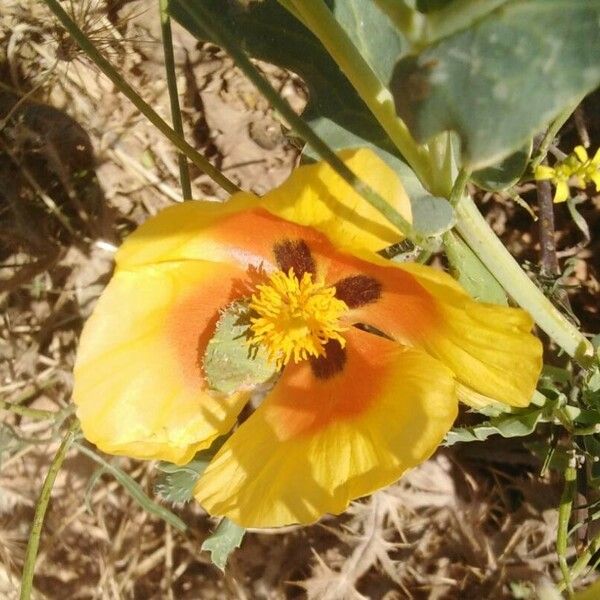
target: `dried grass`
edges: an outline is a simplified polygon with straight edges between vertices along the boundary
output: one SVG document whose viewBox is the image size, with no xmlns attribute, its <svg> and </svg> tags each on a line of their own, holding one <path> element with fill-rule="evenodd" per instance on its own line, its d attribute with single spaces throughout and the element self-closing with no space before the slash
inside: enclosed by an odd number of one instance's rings
<svg viewBox="0 0 600 600">
<path fill-rule="evenodd" d="M 226 573 L 220 573 L 199 548 L 213 525 L 196 505 L 178 510 L 191 527 L 185 536 L 142 511 L 120 486 L 84 457 L 71 453 L 56 483 L 42 539 L 35 583 L 37 598 L 106 599 L 310 598 L 320 600 L 422 598 L 430 599 L 511 598 L 510 583 L 555 576 L 554 545 L 557 492 L 555 482 L 538 478 L 535 465 L 517 463 L 520 450 L 501 444 L 478 449 L 478 458 L 457 452 L 442 452 L 395 485 L 353 505 L 344 516 L 326 518 L 313 527 L 249 533 L 241 549 L 233 555 Z M 97 178 L 96 203 L 72 190 L 65 156 L 54 153 L 53 190 L 34 168 L 23 184 L 32 218 L 18 220 L 12 203 L 0 204 L 0 231 L 11 229 L 14 236 L 0 247 L 0 282 L 6 285 L 0 296 L 0 393 L 3 400 L 54 411 L 68 408 L 74 352 L 81 327 L 111 273 L 111 249 L 137 224 L 179 198 L 176 158 L 171 148 L 84 58 L 74 55 L 42 4 L 34 1 L 4 0 L 0 22 L 0 80 L 20 94 L 63 110 L 88 136 Z M 181 89 L 185 91 L 184 118 L 189 138 L 235 181 L 260 194 L 284 179 L 296 161 L 297 151 L 288 143 L 268 106 L 220 50 L 198 45 L 177 27 L 175 37 Z M 11 599 L 16 593 L 34 502 L 57 443 L 57 431 L 47 422 L 37 422 L 4 412 L 0 426 L 0 598 Z M 168 109 L 154 7 L 144 2 L 81 0 L 94 16 L 94 35 L 131 82 L 166 116 Z M 264 70 L 300 111 L 307 100 L 297 77 L 266 65 Z M 154 475 L 151 465 L 116 459 L 151 495 Z M 193 172 L 195 195 L 220 199 L 221 193 L 204 174 Z M 18 266 L 49 254 L 53 258 L 8 287 Z M 7 174 L 0 169 L 0 189 L 6 189 Z M 26 167 L 26 146 L 22 146 L 21 167 Z M 12 134 L 24 135 L 15 122 Z M 48 198 L 59 211 L 49 210 Z M 43 221 L 46 234 L 38 236 Z M 127 11 L 137 16 L 124 20 Z"/>
</svg>

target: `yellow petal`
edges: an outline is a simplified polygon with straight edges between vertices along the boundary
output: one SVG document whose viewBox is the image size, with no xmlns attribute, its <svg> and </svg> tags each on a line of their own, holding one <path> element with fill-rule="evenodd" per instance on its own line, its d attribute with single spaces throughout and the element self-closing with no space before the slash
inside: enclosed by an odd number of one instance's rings
<svg viewBox="0 0 600 600">
<path fill-rule="evenodd" d="M 600 148 L 598 148 L 594 155 L 594 156 L 591 161 L 592 165 L 597 166 L 597 167 L 600 166 Z"/>
<path fill-rule="evenodd" d="M 569 188 L 567 182 L 563 181 L 558 181 L 556 184 L 556 189 L 554 199 L 554 203 L 560 203 L 566 201 L 569 196 Z"/>
<path fill-rule="evenodd" d="M 588 154 L 586 150 L 582 145 L 579 145 L 574 148 L 574 152 L 579 160 L 583 163 L 584 163 L 589 160 Z"/>
<path fill-rule="evenodd" d="M 474 301 L 452 277 L 438 269 L 413 263 L 397 264 L 375 255 L 364 255 L 361 259 L 347 256 L 343 259 L 335 254 L 326 274 L 327 283 L 343 290 L 347 281 L 358 273 L 363 279 L 363 284 L 374 290 L 367 302 L 355 302 L 347 293 L 340 296 L 351 308 L 346 318 L 347 322 L 371 325 L 403 344 L 425 349 L 453 370 L 458 381 L 481 396 L 516 406 L 526 406 L 530 401 L 540 372 L 542 351 L 541 342 L 530 333 L 533 322 L 527 313 L 520 309 L 485 304 Z M 361 300 L 361 289 L 354 289 L 355 299 Z"/>
<path fill-rule="evenodd" d="M 298 167 L 281 186 L 270 192 L 263 198 L 262 203 L 271 212 L 296 223 L 313 227 L 328 236 L 336 246 L 350 250 L 377 251 L 402 239 L 401 234 L 375 209 L 369 204 L 325 162 Z M 371 149 L 344 150 L 338 154 L 341 159 L 356 175 L 367 183 L 394 207 L 407 221 L 412 219 L 409 199 L 397 175 Z"/>
<path fill-rule="evenodd" d="M 202 356 L 218 316 L 218 309 L 227 305 L 243 274 L 231 267 L 198 261 L 168 263 L 117 272 L 105 290 L 82 332 L 74 374 L 74 400 L 85 437 L 105 452 L 141 458 L 162 459 L 181 464 L 190 460 L 197 450 L 208 446 L 214 438 L 231 428 L 246 399 L 241 393 L 228 398 L 216 397 L 207 391 L 201 366 Z"/>
<path fill-rule="evenodd" d="M 280 526 L 293 523 L 312 523 L 325 513 L 341 513 L 353 499 L 369 494 L 395 481 L 408 469 L 427 459 L 435 450 L 452 425 L 457 413 L 455 385 L 451 372 L 433 358 L 416 349 L 407 349 L 385 339 L 354 329 L 349 331 L 344 368 L 338 374 L 325 379 L 316 377 L 308 362 L 288 365 L 275 389 L 257 410 L 231 437 L 213 460 L 196 486 L 195 497 L 210 514 L 225 516 L 246 527 Z"/>
<path fill-rule="evenodd" d="M 596 171 L 590 175 L 590 178 L 595 185 L 596 189 L 596 191 L 600 192 L 600 171 Z"/>
<path fill-rule="evenodd" d="M 420 339 L 423 346 L 454 371 L 458 381 L 478 394 L 514 406 L 527 406 L 531 400 L 542 366 L 542 344 L 531 332 L 533 320 L 526 312 L 520 309 L 476 302 L 468 296 L 448 274 L 417 264 L 407 264 L 400 267 L 416 276 L 418 281 L 435 299 L 439 322 L 437 329 L 431 329 Z M 461 399 L 468 396 L 461 394 Z"/>
<path fill-rule="evenodd" d="M 539 165 L 535 170 L 535 174 L 534 175 L 536 180 L 541 180 L 552 179 L 555 177 L 556 173 L 555 169 L 551 167 L 543 165 Z"/>
</svg>

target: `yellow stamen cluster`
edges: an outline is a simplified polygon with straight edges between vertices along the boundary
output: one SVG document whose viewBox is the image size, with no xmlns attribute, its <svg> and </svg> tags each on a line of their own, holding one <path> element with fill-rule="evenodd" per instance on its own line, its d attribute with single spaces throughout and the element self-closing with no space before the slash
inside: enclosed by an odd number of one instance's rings
<svg viewBox="0 0 600 600">
<path fill-rule="evenodd" d="M 277 271 L 270 275 L 268 283 L 257 286 L 257 292 L 252 296 L 250 307 L 257 315 L 251 318 L 250 337 L 248 343 L 252 346 L 262 345 L 266 350 L 269 358 L 279 369 L 293 358 L 295 362 L 312 357 L 325 356 L 325 344 L 331 340 L 338 340 L 343 347 L 346 342 L 340 333 L 346 329 L 340 322 L 340 318 L 348 309 L 346 304 L 335 297 L 335 288 L 320 282 L 315 282 L 311 273 L 304 273 L 300 280 L 291 268 L 288 273 Z"/>
<path fill-rule="evenodd" d="M 539 165 L 535 170 L 535 176 L 536 180 L 543 180 L 547 179 L 552 181 L 556 188 L 554 202 L 564 202 L 569 196 L 569 184 L 573 185 L 583 190 L 588 183 L 594 183 L 597 191 L 600 191 L 600 148 L 593 158 L 589 158 L 588 154 L 583 146 L 577 146 L 572 153 L 567 156 L 564 160 L 552 167 L 544 165 Z"/>
</svg>

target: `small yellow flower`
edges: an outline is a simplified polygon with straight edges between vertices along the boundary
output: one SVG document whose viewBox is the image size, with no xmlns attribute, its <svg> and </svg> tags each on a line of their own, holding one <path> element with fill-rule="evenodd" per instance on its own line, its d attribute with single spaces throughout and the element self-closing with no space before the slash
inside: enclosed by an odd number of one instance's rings
<svg viewBox="0 0 600 600">
<path fill-rule="evenodd" d="M 515 406 L 528 405 L 541 369 L 542 344 L 530 333 L 533 321 L 523 310 L 475 302 L 447 273 L 423 265 L 392 263 L 376 253 L 401 236 L 324 162 L 299 167 L 287 181 L 261 199 L 239 192 L 225 204 L 191 201 L 166 209 L 132 234 L 117 254 L 115 273 L 83 330 L 76 363 L 73 395 L 84 436 L 105 452 L 184 464 L 218 437 L 233 431 L 197 482 L 195 498 L 212 515 L 225 516 L 246 527 L 261 527 L 313 522 L 326 512 L 341 513 L 351 501 L 389 484 L 433 454 L 454 422 L 460 400 L 476 405 L 494 400 Z M 202 360 L 223 310 L 237 301 L 251 306 L 247 343 L 261 347 L 280 370 L 278 379 L 259 407 L 237 428 L 236 422 L 250 395 L 246 388 L 229 395 L 212 391 Z M 409 201 L 396 174 L 369 150 L 341 151 L 340 159 L 409 219 Z"/>
<path fill-rule="evenodd" d="M 567 156 L 564 160 L 558 163 L 553 167 L 542 165 L 537 166 L 534 174 L 536 180 L 550 180 L 554 185 L 556 189 L 554 198 L 554 202 L 558 203 L 566 201 L 569 196 L 569 184 L 584 190 L 588 183 L 592 182 L 596 185 L 596 190 L 600 192 L 600 148 L 591 160 L 587 152 L 583 146 L 577 146 L 572 153 Z"/>
<path fill-rule="evenodd" d="M 575 175 L 578 180 L 575 184 L 583 190 L 588 183 L 595 183 L 596 191 L 600 191 L 600 147 L 596 152 L 593 158 L 590 159 L 586 150 L 583 146 L 577 146 L 573 151 L 581 163 Z"/>
</svg>

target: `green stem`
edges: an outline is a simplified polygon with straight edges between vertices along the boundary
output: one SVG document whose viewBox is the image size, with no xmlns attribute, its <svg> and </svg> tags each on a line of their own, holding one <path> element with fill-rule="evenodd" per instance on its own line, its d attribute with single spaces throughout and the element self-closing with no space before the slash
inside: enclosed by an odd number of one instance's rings
<svg viewBox="0 0 600 600">
<path fill-rule="evenodd" d="M 311 31 L 316 35 L 351 83 L 413 170 L 425 186 L 429 187 L 431 176 L 431 167 L 426 148 L 417 144 L 404 123 L 396 114 L 393 97 L 388 89 L 380 80 L 353 42 L 345 30 L 336 19 L 325 3 L 321 0 L 307 2 L 303 0 L 278 0 L 284 7 L 294 14 L 296 12 Z"/>
<path fill-rule="evenodd" d="M 36 506 L 26 552 L 21 584 L 20 600 L 29 600 L 32 592 L 36 558 L 38 552 L 43 523 L 54 483 L 68 451 L 74 440 L 78 427 L 78 423 L 75 419 L 69 428 L 53 459 L 43 484 Z"/>
<path fill-rule="evenodd" d="M 146 103 L 122 77 L 112 65 L 101 55 L 97 49 L 66 12 L 57 0 L 44 0 L 50 9 L 81 48 L 110 80 L 120 92 L 124 94 L 151 123 L 201 170 L 229 193 L 236 193 L 240 189 L 216 168 L 173 130 L 150 105 Z"/>
<path fill-rule="evenodd" d="M 12 402 L 7 402 L 0 400 L 0 409 L 8 411 L 21 416 L 39 420 L 50 419 L 54 419 L 60 411 L 51 411 L 26 407 Z"/>
<path fill-rule="evenodd" d="M 162 42 L 165 65 L 167 84 L 170 101 L 171 112 L 174 131 L 184 140 L 184 135 L 182 119 L 178 95 L 174 54 L 170 17 L 168 13 L 169 0 L 159 0 L 159 9 L 161 25 Z M 184 153 L 178 153 L 178 159 L 182 194 L 184 200 L 189 200 L 192 196 L 190 177 L 187 160 Z"/>
<path fill-rule="evenodd" d="M 335 153 L 293 110 L 288 104 L 259 72 L 246 55 L 230 32 L 225 28 L 224 24 L 213 16 L 210 10 L 206 8 L 202 2 L 196 2 L 192 6 L 187 3 L 181 3 L 181 7 L 198 26 L 209 30 L 213 36 L 216 43 L 225 49 L 232 57 L 238 66 L 272 105 L 287 121 L 297 134 L 309 144 L 321 158 L 328 162 L 333 169 L 359 194 L 377 210 L 404 235 L 419 245 L 426 246 L 426 241 L 416 233 L 411 224 L 394 209 L 388 202 L 354 174 L 341 160 Z"/>
<path fill-rule="evenodd" d="M 574 499 L 576 491 L 576 468 L 574 462 L 566 468 L 564 475 L 565 482 L 559 505 L 558 518 L 558 526 L 556 546 L 559 564 L 563 577 L 563 582 L 569 594 L 572 595 L 573 591 L 571 577 L 566 558 L 569 534 L 568 529 Z"/>
<path fill-rule="evenodd" d="M 456 206 L 460 200 L 464 195 L 465 190 L 470 177 L 470 172 L 463 168 L 459 172 L 457 177 L 454 183 L 449 197 L 449 201 L 452 206 Z"/>
<path fill-rule="evenodd" d="M 578 578 L 589 564 L 592 559 L 600 549 L 600 534 L 591 541 L 585 550 L 579 557 L 573 565 L 570 571 L 570 579 L 574 580 Z M 567 584 L 563 581 L 557 586 L 560 591 L 564 590 Z"/>
<path fill-rule="evenodd" d="M 457 222 L 456 228 L 465 241 L 509 294 L 519 305 L 530 313 L 540 328 L 548 334 L 565 352 L 585 366 L 589 365 L 593 354 L 593 348 L 590 342 L 562 315 L 529 278 L 494 233 L 469 197 L 463 196 L 455 207 Z"/>
<path fill-rule="evenodd" d="M 554 119 L 548 128 L 540 144 L 535 157 L 532 160 L 530 166 L 531 171 L 534 172 L 537 166 L 539 166 L 546 156 L 550 147 L 558 132 L 571 115 L 581 101 L 580 97 L 576 103 L 571 104 Z"/>
</svg>

